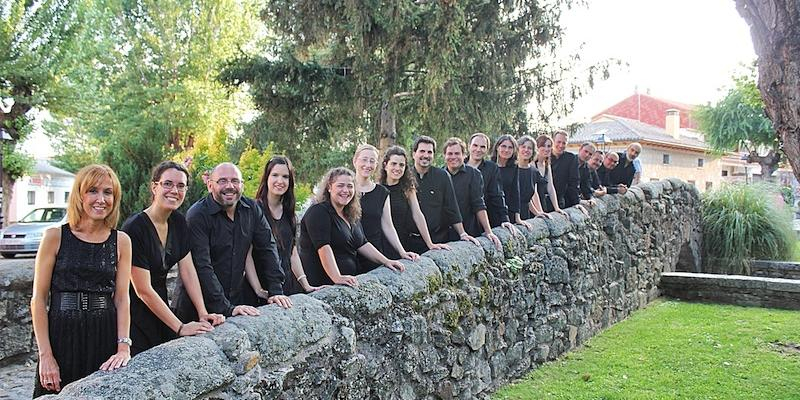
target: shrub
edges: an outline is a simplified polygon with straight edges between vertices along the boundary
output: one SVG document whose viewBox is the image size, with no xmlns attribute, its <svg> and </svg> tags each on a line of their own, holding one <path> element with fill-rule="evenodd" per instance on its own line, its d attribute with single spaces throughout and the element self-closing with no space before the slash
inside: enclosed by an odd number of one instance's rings
<svg viewBox="0 0 800 400">
<path fill-rule="evenodd" d="M 780 205 L 781 201 L 774 201 L 780 196 L 774 187 L 766 185 L 751 185 L 736 184 L 723 186 L 719 189 L 709 193 L 703 199 L 703 229 L 707 271 L 712 272 L 734 274 L 749 274 L 749 261 L 753 259 L 786 260 L 790 258 L 795 242 L 788 210 Z"/>
</svg>

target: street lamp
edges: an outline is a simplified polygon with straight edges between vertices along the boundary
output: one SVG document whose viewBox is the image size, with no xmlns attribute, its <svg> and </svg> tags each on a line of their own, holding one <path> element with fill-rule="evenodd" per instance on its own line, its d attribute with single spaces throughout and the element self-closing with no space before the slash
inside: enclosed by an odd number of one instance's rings
<svg viewBox="0 0 800 400">
<path fill-rule="evenodd" d="M 606 137 L 606 133 L 607 131 L 606 129 L 602 129 L 596 137 L 595 139 L 595 143 L 601 146 L 602 146 L 602 150 L 605 154 L 606 150 L 606 145 L 614 142 L 611 139 Z"/>
</svg>

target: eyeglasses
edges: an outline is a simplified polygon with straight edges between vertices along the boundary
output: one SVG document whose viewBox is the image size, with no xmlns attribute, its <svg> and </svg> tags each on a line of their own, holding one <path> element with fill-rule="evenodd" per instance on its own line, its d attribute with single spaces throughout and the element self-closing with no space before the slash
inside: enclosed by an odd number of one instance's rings
<svg viewBox="0 0 800 400">
<path fill-rule="evenodd" d="M 186 184 L 182 183 L 177 183 L 177 184 L 171 181 L 167 180 L 168 181 L 158 182 L 153 182 L 160 185 L 164 189 L 168 191 L 172 190 L 173 189 L 177 189 L 178 192 L 183 192 L 187 191 L 188 187 Z"/>
<path fill-rule="evenodd" d="M 227 186 L 229 183 L 235 186 L 239 185 L 242 181 L 236 178 L 230 179 L 225 178 L 221 178 L 215 181 L 218 185 L 223 186 Z"/>
</svg>

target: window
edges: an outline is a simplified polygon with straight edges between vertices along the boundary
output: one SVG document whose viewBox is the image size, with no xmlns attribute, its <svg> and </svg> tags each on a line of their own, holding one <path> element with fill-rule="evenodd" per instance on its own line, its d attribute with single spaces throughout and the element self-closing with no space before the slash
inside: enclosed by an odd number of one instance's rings
<svg viewBox="0 0 800 400">
<path fill-rule="evenodd" d="M 688 183 L 694 186 L 696 186 L 696 182 L 693 180 L 688 180 Z"/>
<path fill-rule="evenodd" d="M 53 191 L 49 191 L 48 194 L 48 204 L 54 204 L 55 202 L 55 194 Z"/>
<path fill-rule="evenodd" d="M 704 160 L 703 158 L 699 158 L 697 162 L 697 167 L 700 168 L 704 167 Z"/>
<path fill-rule="evenodd" d="M 662 163 L 666 165 L 670 164 L 670 155 L 668 154 L 663 154 L 663 161 Z"/>
<path fill-rule="evenodd" d="M 729 173 L 727 170 L 723 170 L 722 172 L 722 176 L 724 177 L 728 176 L 728 172 Z"/>
<path fill-rule="evenodd" d="M 713 187 L 713 182 L 706 182 L 705 185 L 705 189 L 706 191 L 710 191 Z"/>
<path fill-rule="evenodd" d="M 64 202 L 65 204 L 68 203 L 68 200 L 70 192 L 64 192 Z"/>
<path fill-rule="evenodd" d="M 34 205 L 35 203 L 35 191 L 28 191 L 27 194 L 27 204 L 30 205 Z"/>
</svg>

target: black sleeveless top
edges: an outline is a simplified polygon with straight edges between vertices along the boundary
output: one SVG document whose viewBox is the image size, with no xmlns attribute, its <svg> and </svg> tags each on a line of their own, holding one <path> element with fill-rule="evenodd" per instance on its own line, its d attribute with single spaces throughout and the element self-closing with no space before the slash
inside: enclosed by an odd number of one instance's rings
<svg viewBox="0 0 800 400">
<path fill-rule="evenodd" d="M 534 188 L 534 167 L 524 168 L 518 167 L 519 173 L 520 203 L 520 208 L 519 212 L 521 220 L 526 220 L 532 217 L 529 207 L 529 203 L 535 191 Z"/>
<path fill-rule="evenodd" d="M 101 243 L 93 243 L 82 241 L 73 234 L 68 224 L 64 224 L 61 228 L 61 240 L 53 271 L 51 282 L 51 292 L 86 292 L 114 294 L 116 282 L 117 252 L 117 231 L 112 229 L 107 239 Z"/>
</svg>

